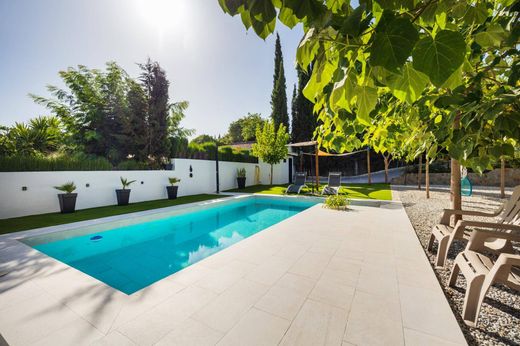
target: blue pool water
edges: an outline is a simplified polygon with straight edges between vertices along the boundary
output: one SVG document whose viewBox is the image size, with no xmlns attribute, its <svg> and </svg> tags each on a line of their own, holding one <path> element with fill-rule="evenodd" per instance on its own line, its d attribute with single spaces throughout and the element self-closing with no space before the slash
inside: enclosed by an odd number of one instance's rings
<svg viewBox="0 0 520 346">
<path fill-rule="evenodd" d="M 35 245 L 34 248 L 77 269 L 127 294 L 133 293 L 196 262 L 302 211 L 317 203 L 316 202 L 279 199 L 275 198 L 248 198 L 201 210 L 156 220 L 108 230 L 91 234 Z"/>
</svg>

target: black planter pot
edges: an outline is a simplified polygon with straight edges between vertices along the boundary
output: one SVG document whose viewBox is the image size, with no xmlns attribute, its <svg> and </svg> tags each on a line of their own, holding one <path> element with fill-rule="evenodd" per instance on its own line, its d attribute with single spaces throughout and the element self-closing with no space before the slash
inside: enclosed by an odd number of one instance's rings
<svg viewBox="0 0 520 346">
<path fill-rule="evenodd" d="M 239 190 L 240 189 L 244 189 L 245 187 L 246 177 L 237 177 L 237 182 Z"/>
<path fill-rule="evenodd" d="M 73 213 L 75 210 L 75 206 L 77 197 L 77 193 L 65 193 L 63 194 L 58 194 L 59 203 L 60 205 L 60 209 L 61 213 Z"/>
<path fill-rule="evenodd" d="M 118 205 L 128 205 L 129 203 L 129 198 L 131 190 L 132 189 L 116 189 L 116 192 Z"/>
<path fill-rule="evenodd" d="M 167 189 L 168 199 L 176 199 L 177 197 L 178 190 L 178 186 L 167 186 Z"/>
</svg>

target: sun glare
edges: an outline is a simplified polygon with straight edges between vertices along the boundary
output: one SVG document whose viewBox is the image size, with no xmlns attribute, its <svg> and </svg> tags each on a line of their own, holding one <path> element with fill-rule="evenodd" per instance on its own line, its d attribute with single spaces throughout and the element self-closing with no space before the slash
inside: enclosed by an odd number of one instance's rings
<svg viewBox="0 0 520 346">
<path fill-rule="evenodd" d="M 183 29 L 188 20 L 188 0 L 136 0 L 136 10 L 145 23 L 159 32 L 160 35 L 168 31 L 179 31 Z"/>
</svg>

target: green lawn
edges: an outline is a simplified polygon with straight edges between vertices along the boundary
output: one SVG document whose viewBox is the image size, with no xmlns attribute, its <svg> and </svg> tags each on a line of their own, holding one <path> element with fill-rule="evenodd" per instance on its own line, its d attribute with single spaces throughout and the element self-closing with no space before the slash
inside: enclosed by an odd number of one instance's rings
<svg viewBox="0 0 520 346">
<path fill-rule="evenodd" d="M 341 184 L 343 185 L 340 190 L 340 194 L 346 194 L 349 198 L 360 199 L 367 199 L 390 200 L 392 199 L 390 184 Z M 241 190 L 237 189 L 228 190 L 227 192 L 259 193 L 260 194 L 270 194 L 283 195 L 288 185 L 287 183 L 283 185 L 256 185 L 247 187 Z M 304 188 L 301 193 L 310 195 L 312 193 L 311 186 L 308 188 Z"/>
<path fill-rule="evenodd" d="M 204 194 L 180 197 L 174 200 L 163 199 L 129 204 L 126 206 L 108 206 L 79 210 L 70 214 L 52 213 L 13 218 L 5 219 L 0 220 L 0 234 L 8 233 L 43 227 L 70 223 L 75 222 L 123 214 L 148 210 L 196 202 L 225 197 L 221 195 Z"/>
</svg>

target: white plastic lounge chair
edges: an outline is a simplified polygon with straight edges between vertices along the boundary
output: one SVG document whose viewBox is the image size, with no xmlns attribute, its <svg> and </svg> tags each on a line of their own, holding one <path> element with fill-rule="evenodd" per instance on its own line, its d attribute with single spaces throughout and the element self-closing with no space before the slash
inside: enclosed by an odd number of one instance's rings
<svg viewBox="0 0 520 346">
<path fill-rule="evenodd" d="M 501 208 L 491 213 L 487 213 L 475 211 L 445 209 L 442 217 L 439 223 L 433 227 L 428 246 L 428 251 L 432 250 L 434 242 L 438 240 L 438 246 L 436 260 L 436 267 L 443 267 L 446 260 L 448 251 L 455 239 L 459 239 L 468 240 L 471 233 L 471 227 L 478 227 L 489 228 L 497 230 L 511 230 L 510 226 L 520 213 L 520 185 L 514 188 L 511 198 L 503 204 Z M 495 239 L 487 242 L 485 246 L 498 252 L 511 252 L 512 248 L 510 242 L 505 239 Z M 479 216 L 489 218 L 489 221 L 485 222 L 466 220 L 459 220 L 454 227 L 450 225 L 450 220 L 453 215 L 470 216 Z"/>
<path fill-rule="evenodd" d="M 328 185 L 324 186 L 322 190 L 322 195 L 325 194 L 329 195 L 333 194 L 337 195 L 339 192 L 341 185 L 341 173 L 329 173 L 328 181 Z"/>
<path fill-rule="evenodd" d="M 304 187 L 308 187 L 305 184 L 306 178 L 306 174 L 304 173 L 296 173 L 295 175 L 295 179 L 294 183 L 288 186 L 285 192 L 285 194 L 290 193 L 296 193 L 298 194 L 302 191 L 300 190 Z"/>
<path fill-rule="evenodd" d="M 493 232 L 478 230 L 474 231 L 471 236 L 465 250 L 457 255 L 450 277 L 449 282 L 449 287 L 455 287 L 458 274 L 462 273 L 465 278 L 467 283 L 462 316 L 465 323 L 472 327 L 476 327 L 478 320 L 479 312 L 483 301 L 491 285 L 495 283 L 500 283 L 513 289 L 520 290 L 520 255 L 503 253 L 499 255 L 496 262 L 482 253 L 487 249 L 485 240 L 494 239 L 503 239 L 509 241 L 520 241 L 520 224 L 516 229 L 510 233 L 502 232 Z"/>
</svg>

